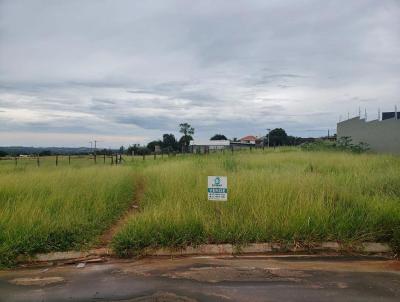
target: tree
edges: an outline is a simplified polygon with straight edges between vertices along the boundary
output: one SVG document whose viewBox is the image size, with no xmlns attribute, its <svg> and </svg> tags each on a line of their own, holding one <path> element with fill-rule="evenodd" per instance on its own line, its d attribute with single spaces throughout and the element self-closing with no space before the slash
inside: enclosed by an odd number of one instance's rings
<svg viewBox="0 0 400 302">
<path fill-rule="evenodd" d="M 153 152 L 155 151 L 155 147 L 156 145 L 161 146 L 162 144 L 163 143 L 159 140 L 155 140 L 153 141 L 152 141 L 147 144 L 147 148 L 151 151 Z"/>
<path fill-rule="evenodd" d="M 108 149 L 104 148 L 98 151 L 97 152 L 98 155 L 112 155 L 112 151 Z"/>
<path fill-rule="evenodd" d="M 209 139 L 211 140 L 227 140 L 227 137 L 225 135 L 221 134 L 216 134 Z"/>
<path fill-rule="evenodd" d="M 286 145 L 288 142 L 288 138 L 287 134 L 285 130 L 281 128 L 276 128 L 272 130 L 271 130 L 269 134 L 266 135 L 266 141 L 268 141 L 268 135 L 269 137 L 269 144 L 273 146 L 279 145 L 278 146 L 282 145 Z"/>
<path fill-rule="evenodd" d="M 180 140 L 181 145 L 185 147 L 187 149 L 191 140 L 193 140 L 192 135 L 194 135 L 194 130 L 195 130 L 190 124 L 186 123 L 182 123 L 179 125 L 180 129 L 179 132 L 183 134 L 182 138 Z"/>
<path fill-rule="evenodd" d="M 4 157 L 8 155 L 8 153 L 2 150 L 0 150 L 0 157 Z"/>
<path fill-rule="evenodd" d="M 151 153 L 150 149 L 149 149 L 146 147 L 139 147 L 141 146 L 137 147 L 137 152 L 136 150 L 135 154 L 140 155 L 147 155 Z"/>
<path fill-rule="evenodd" d="M 53 153 L 49 150 L 44 150 L 40 152 L 39 155 L 40 156 L 51 156 L 52 154 Z"/>
<path fill-rule="evenodd" d="M 179 150 L 179 145 L 174 135 L 172 134 L 163 134 L 163 138 L 162 145 L 163 150 L 168 152 L 175 151 Z"/>
<path fill-rule="evenodd" d="M 188 136 L 182 136 L 179 141 L 179 145 L 180 145 L 186 149 L 187 149 L 189 145 L 191 140 L 193 140 L 193 137 L 190 135 L 186 135 Z"/>
</svg>

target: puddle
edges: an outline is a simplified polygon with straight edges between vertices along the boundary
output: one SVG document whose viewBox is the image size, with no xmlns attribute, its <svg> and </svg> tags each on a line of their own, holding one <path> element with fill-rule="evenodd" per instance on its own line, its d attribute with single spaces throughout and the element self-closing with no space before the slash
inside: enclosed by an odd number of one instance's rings
<svg viewBox="0 0 400 302">
<path fill-rule="evenodd" d="M 309 277 L 310 275 L 300 271 L 281 269 L 271 269 L 251 267 L 237 267 L 215 266 L 205 266 L 201 267 L 192 267 L 186 270 L 182 270 L 170 272 L 163 274 L 164 277 L 180 279 L 189 279 L 204 282 L 214 283 L 226 281 L 250 282 L 265 281 L 287 281 L 298 282 L 302 280 L 299 278 Z"/>
</svg>

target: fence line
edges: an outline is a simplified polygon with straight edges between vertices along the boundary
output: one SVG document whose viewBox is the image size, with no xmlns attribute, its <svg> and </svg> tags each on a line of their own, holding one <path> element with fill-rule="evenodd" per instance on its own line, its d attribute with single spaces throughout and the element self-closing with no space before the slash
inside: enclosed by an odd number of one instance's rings
<svg viewBox="0 0 400 302">
<path fill-rule="evenodd" d="M 193 150 L 189 153 L 164 152 L 158 153 L 154 152 L 149 154 L 134 155 L 123 155 L 119 153 L 105 155 L 107 154 L 102 154 L 103 160 L 102 159 L 103 165 L 107 164 L 107 159 L 109 159 L 111 165 L 120 165 L 127 162 L 124 158 L 131 158 L 130 162 L 134 162 L 138 159 L 142 158 L 142 162 L 148 159 L 148 155 L 153 155 L 153 160 L 164 159 L 164 154 L 169 158 L 173 158 L 177 157 L 184 158 L 188 156 L 206 155 L 212 153 L 229 154 L 233 155 L 236 153 L 253 153 L 253 148 L 253 147 L 244 149 L 242 148 L 235 148 L 233 145 L 228 148 L 218 149 L 203 148 L 200 153 L 200 150 Z M 10 156 L 1 158 L 0 161 L 4 160 L 7 161 L 14 161 L 14 167 L 25 165 L 30 162 L 35 161 L 37 167 L 48 166 L 49 162 L 53 161 L 53 165 L 57 166 L 63 166 L 66 162 L 70 167 L 70 165 L 83 160 L 89 164 L 92 160 L 94 165 L 98 164 L 97 158 L 98 154 L 80 155 L 67 154 L 63 155 L 41 156 L 38 154 L 27 157 Z M 265 151 L 265 147 L 254 148 Z M 275 149 L 275 147 L 271 147 L 270 150 Z"/>
</svg>

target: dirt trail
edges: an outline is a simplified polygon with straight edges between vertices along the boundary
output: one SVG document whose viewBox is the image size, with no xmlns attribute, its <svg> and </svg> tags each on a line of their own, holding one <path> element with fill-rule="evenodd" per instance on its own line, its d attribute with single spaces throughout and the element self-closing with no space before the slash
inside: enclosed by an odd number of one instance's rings
<svg viewBox="0 0 400 302">
<path fill-rule="evenodd" d="M 106 247 L 111 241 L 113 237 L 116 233 L 122 226 L 127 220 L 131 216 L 140 211 L 140 202 L 143 197 L 145 189 L 145 182 L 143 177 L 139 177 L 136 183 L 135 191 L 134 193 L 133 200 L 129 207 L 121 217 L 108 229 L 101 235 L 99 242 L 99 247 Z"/>
</svg>

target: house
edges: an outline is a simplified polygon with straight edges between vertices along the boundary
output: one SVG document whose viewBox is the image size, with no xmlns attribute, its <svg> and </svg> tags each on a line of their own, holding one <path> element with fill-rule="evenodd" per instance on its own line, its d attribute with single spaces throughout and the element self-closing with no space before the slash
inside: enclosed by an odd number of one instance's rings
<svg viewBox="0 0 400 302">
<path fill-rule="evenodd" d="M 243 144 L 250 144 L 255 145 L 256 143 L 257 137 L 255 136 L 250 135 L 240 138 L 239 142 Z"/>
<path fill-rule="evenodd" d="M 195 140 L 190 142 L 190 149 L 192 153 L 206 153 L 220 151 L 224 149 L 229 148 L 230 144 L 230 140 Z"/>
</svg>

